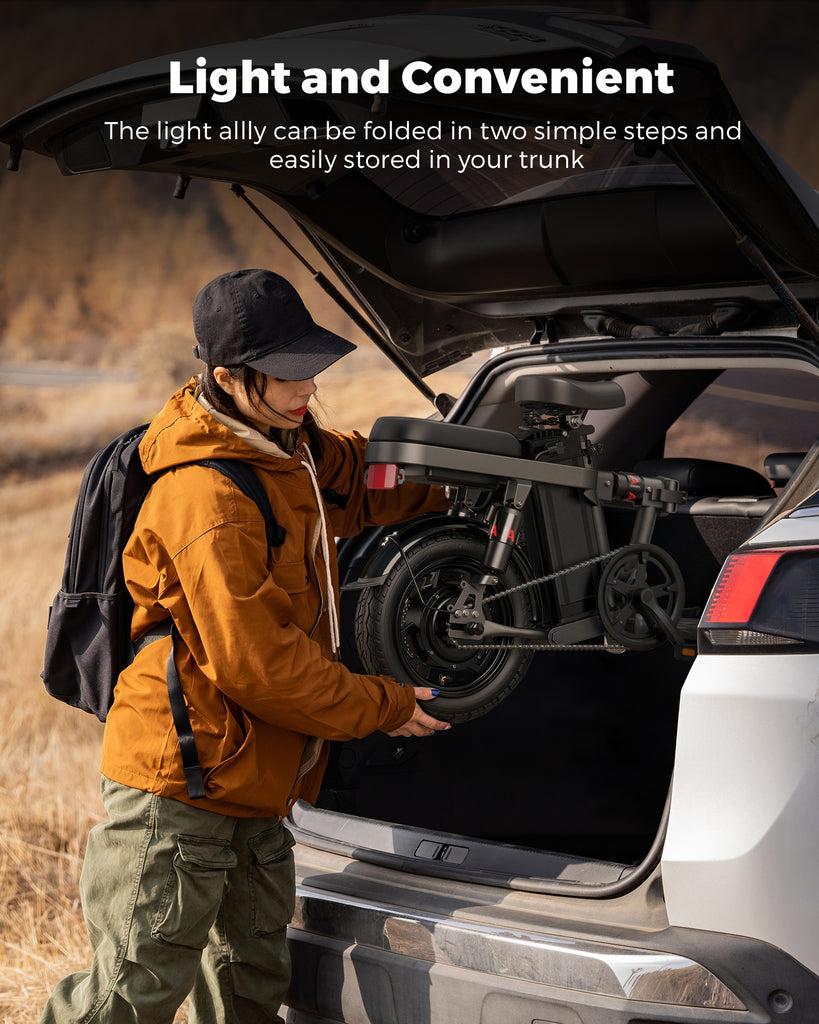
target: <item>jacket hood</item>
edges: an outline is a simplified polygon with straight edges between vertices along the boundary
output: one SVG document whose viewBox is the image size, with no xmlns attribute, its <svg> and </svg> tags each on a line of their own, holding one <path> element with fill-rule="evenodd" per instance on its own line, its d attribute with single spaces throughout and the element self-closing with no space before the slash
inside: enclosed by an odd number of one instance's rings
<svg viewBox="0 0 819 1024">
<path fill-rule="evenodd" d="M 241 459 L 269 469 L 290 469 L 300 464 L 298 457 L 287 453 L 261 433 L 236 422 L 233 430 L 230 418 L 208 410 L 198 399 L 198 381 L 195 377 L 171 396 L 164 407 L 151 423 L 140 446 L 141 459 L 146 472 L 150 474 L 167 470 L 180 465 L 206 459 Z"/>
</svg>

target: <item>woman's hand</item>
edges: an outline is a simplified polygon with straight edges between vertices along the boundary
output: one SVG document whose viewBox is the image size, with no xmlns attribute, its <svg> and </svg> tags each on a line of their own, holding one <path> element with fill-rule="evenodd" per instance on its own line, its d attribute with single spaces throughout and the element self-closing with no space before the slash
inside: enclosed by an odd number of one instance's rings
<svg viewBox="0 0 819 1024">
<path fill-rule="evenodd" d="M 451 728 L 450 724 L 434 718 L 424 712 L 422 708 L 416 703 L 412 716 L 397 729 L 390 731 L 387 735 L 394 737 L 429 736 L 438 731 L 445 731 Z M 428 700 L 436 696 L 438 691 L 423 687 L 415 687 L 416 700 Z"/>
</svg>

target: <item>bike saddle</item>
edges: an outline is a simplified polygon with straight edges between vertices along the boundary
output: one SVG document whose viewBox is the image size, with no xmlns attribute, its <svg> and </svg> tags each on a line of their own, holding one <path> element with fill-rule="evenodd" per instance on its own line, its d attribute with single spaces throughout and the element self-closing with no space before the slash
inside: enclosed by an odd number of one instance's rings
<svg viewBox="0 0 819 1024">
<path fill-rule="evenodd" d="M 504 456 L 521 457 L 521 447 L 519 441 L 510 433 L 491 429 L 474 427 L 432 420 L 390 416 L 377 418 L 369 435 L 369 441 L 405 441 L 446 448 Z"/>
<path fill-rule="evenodd" d="M 542 406 L 557 407 L 575 410 L 593 410 L 619 408 L 625 404 L 625 395 L 620 385 L 613 381 L 579 381 L 556 376 L 529 375 L 518 378 L 515 385 L 515 402 L 523 408 L 536 408 Z"/>
</svg>

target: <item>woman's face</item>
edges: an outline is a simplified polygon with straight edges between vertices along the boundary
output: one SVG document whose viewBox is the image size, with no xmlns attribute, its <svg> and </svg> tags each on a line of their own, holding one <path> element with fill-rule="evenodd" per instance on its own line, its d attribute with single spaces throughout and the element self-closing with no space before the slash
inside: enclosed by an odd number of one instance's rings
<svg viewBox="0 0 819 1024">
<path fill-rule="evenodd" d="M 217 367 L 214 371 L 214 378 L 219 386 L 232 397 L 240 413 L 256 426 L 265 435 L 270 427 L 281 429 L 293 429 L 301 425 L 311 397 L 316 392 L 317 387 L 313 378 L 297 381 L 287 381 L 264 375 L 264 391 L 263 400 L 259 400 L 253 391 L 247 396 L 241 383 L 232 377 L 224 367 Z"/>
</svg>

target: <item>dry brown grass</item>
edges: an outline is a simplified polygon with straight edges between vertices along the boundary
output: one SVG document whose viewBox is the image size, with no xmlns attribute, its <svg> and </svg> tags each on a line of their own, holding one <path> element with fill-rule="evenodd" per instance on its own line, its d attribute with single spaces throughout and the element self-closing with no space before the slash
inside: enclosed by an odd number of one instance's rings
<svg viewBox="0 0 819 1024">
<path fill-rule="evenodd" d="M 100 817 L 97 766 L 101 728 L 97 721 L 62 706 L 45 695 L 39 679 L 47 605 L 58 585 L 71 507 L 78 482 L 78 472 L 68 471 L 44 479 L 3 486 L 0 549 L 4 570 L 3 596 L 0 605 L 0 641 L 4 655 L 0 667 L 0 714 L 4 723 L 0 739 L 0 959 L 5 967 L 0 978 L 0 1021 L 21 1024 L 36 1020 L 48 991 L 63 973 L 83 965 L 87 945 L 78 904 L 77 885 L 87 830 Z"/>
</svg>

